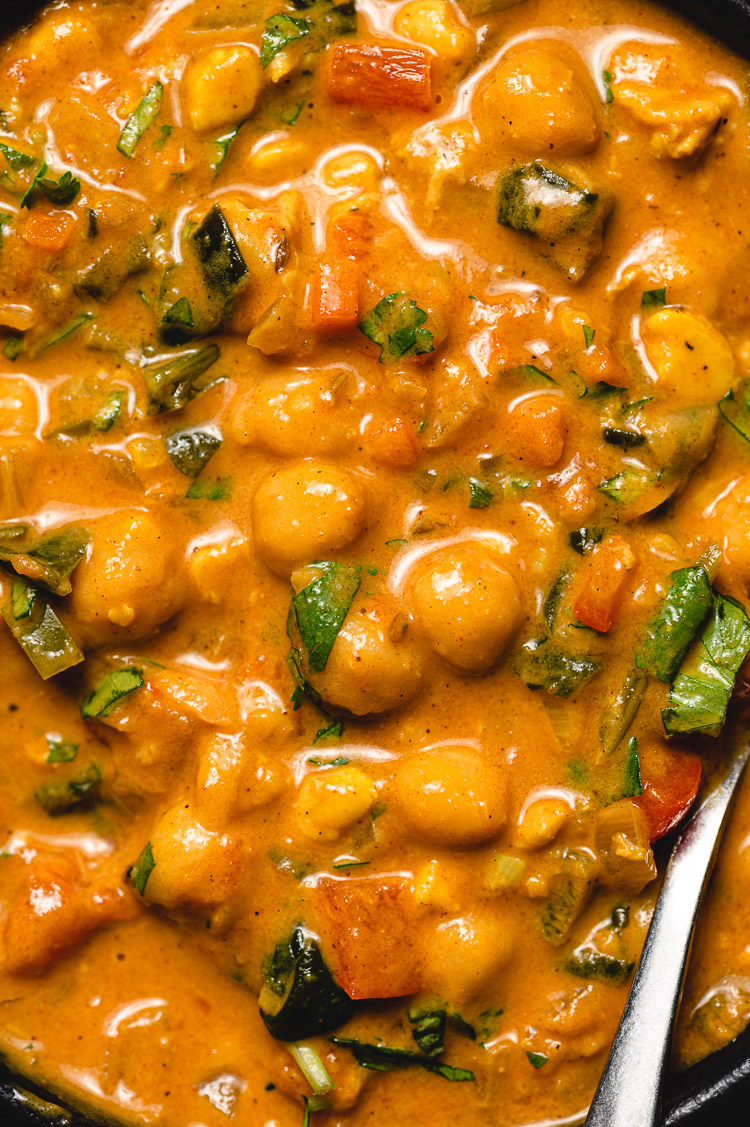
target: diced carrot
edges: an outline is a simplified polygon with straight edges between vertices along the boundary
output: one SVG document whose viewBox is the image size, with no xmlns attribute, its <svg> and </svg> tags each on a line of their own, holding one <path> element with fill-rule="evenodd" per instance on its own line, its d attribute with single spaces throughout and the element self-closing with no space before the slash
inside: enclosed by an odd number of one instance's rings
<svg viewBox="0 0 750 1127">
<path fill-rule="evenodd" d="M 35 247 L 52 252 L 59 252 L 65 247 L 73 231 L 75 224 L 75 219 L 64 211 L 53 214 L 46 214 L 33 212 L 29 217 L 23 232 L 23 236 L 26 242 Z"/>
<path fill-rule="evenodd" d="M 330 48 L 330 60 L 327 76 L 328 92 L 335 101 L 393 108 L 428 110 L 432 103 L 431 61 L 429 54 L 422 50 L 397 47 L 339 44 Z"/>
<path fill-rule="evenodd" d="M 665 836 L 681 822 L 695 801 L 701 778 L 701 761 L 697 755 L 673 750 L 658 744 L 645 744 L 639 748 L 643 793 L 639 800 L 647 819 L 650 841 L 655 841 Z"/>
<path fill-rule="evenodd" d="M 399 418 L 376 423 L 368 427 L 365 434 L 365 444 L 375 461 L 382 465 L 395 468 L 411 468 L 417 463 L 419 456 L 419 449 L 414 432 L 414 426 Z"/>
<path fill-rule="evenodd" d="M 370 249 L 374 233 L 374 226 L 371 218 L 366 213 L 355 211 L 347 211 L 331 219 L 328 228 L 327 236 L 330 249 L 338 255 L 357 259 L 361 259 Z"/>
<path fill-rule="evenodd" d="M 3 940 L 3 963 L 8 970 L 30 973 L 39 972 L 104 924 L 131 917 L 137 908 L 120 888 L 111 886 L 79 888 L 69 876 L 50 866 L 40 865 L 29 874 L 22 897 L 11 906 L 6 916 Z"/>
<path fill-rule="evenodd" d="M 354 328 L 357 324 L 359 309 L 359 272 L 355 263 L 345 259 L 321 263 L 312 285 L 312 304 L 311 313 L 313 327 L 318 331 L 330 333 L 340 333 Z"/>
<path fill-rule="evenodd" d="M 330 878 L 320 880 L 317 885 L 317 929 L 320 933 L 326 955 L 337 981 L 352 999 L 373 999 L 405 996 L 421 989 L 422 981 L 421 953 L 415 936 L 413 895 L 410 883 L 406 878 L 390 875 L 386 877 L 367 877 L 338 880 Z"/>
<path fill-rule="evenodd" d="M 519 460 L 537 468 L 550 468 L 557 464 L 563 453 L 565 437 L 565 422 L 564 411 L 557 397 L 545 394 L 541 394 L 521 399 L 508 414 L 507 435 L 511 451 Z"/>
<path fill-rule="evenodd" d="M 612 535 L 603 542 L 580 571 L 577 586 L 577 594 L 573 603 L 573 612 L 580 621 L 600 632 L 609 632 L 615 618 L 628 572 L 636 563 L 636 556 L 626 541 L 620 535 Z"/>
</svg>

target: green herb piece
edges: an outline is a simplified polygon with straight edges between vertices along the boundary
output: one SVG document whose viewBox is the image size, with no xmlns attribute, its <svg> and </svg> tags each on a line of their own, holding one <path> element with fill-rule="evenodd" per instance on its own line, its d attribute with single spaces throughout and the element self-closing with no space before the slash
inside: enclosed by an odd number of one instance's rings
<svg viewBox="0 0 750 1127">
<path fill-rule="evenodd" d="M 645 310 L 649 310 L 662 307 L 666 304 L 666 287 L 665 287 L 642 292 L 641 307 Z"/>
<path fill-rule="evenodd" d="M 563 853 L 561 870 L 552 877 L 549 883 L 550 894 L 540 913 L 540 924 L 543 937 L 554 946 L 558 946 L 564 942 L 571 928 L 587 903 L 591 891 L 592 883 L 590 876 L 591 857 L 581 851 L 569 849 Z"/>
<path fill-rule="evenodd" d="M 553 695 L 565 698 L 581 689 L 599 669 L 601 662 L 589 656 L 572 654 L 549 641 L 541 641 L 532 639 L 523 646 L 513 660 L 512 669 L 530 689 L 545 689 Z"/>
<path fill-rule="evenodd" d="M 332 863 L 332 869 L 335 870 L 355 868 L 366 866 L 372 863 L 368 860 L 359 860 L 355 858 L 345 860 Z"/>
<path fill-rule="evenodd" d="M 718 405 L 722 416 L 745 441 L 750 444 L 750 377 L 741 381 L 736 389 L 730 390 Z"/>
<path fill-rule="evenodd" d="M 22 337 L 10 337 L 3 346 L 2 352 L 5 357 L 13 363 L 24 350 L 24 341 Z"/>
<path fill-rule="evenodd" d="M 374 1071 L 385 1072 L 414 1067 L 418 1067 L 454 1082 L 474 1081 L 475 1077 L 472 1071 L 440 1063 L 428 1057 L 421 1056 L 409 1050 L 393 1048 L 380 1044 L 369 1044 L 350 1038 L 330 1037 L 332 1044 L 350 1049 L 358 1063 L 363 1067 Z"/>
<path fill-rule="evenodd" d="M 54 763 L 69 762 L 75 759 L 79 749 L 79 745 L 61 737 L 56 733 L 47 733 L 46 737 L 48 748 L 47 763 Z"/>
<path fill-rule="evenodd" d="M 635 656 L 636 667 L 667 683 L 672 681 L 701 625 L 712 606 L 711 583 L 705 567 L 697 564 L 671 572 L 669 589 L 655 617 L 648 623 L 642 640 Z"/>
<path fill-rule="evenodd" d="M 161 151 L 173 132 L 173 125 L 163 124 L 160 129 L 160 133 L 153 143 L 153 148 L 157 151 Z"/>
<path fill-rule="evenodd" d="M 218 175 L 228 154 L 230 148 L 238 134 L 241 126 L 238 124 L 218 137 L 212 143 L 215 147 L 215 155 L 210 163 L 210 167 L 216 177 Z"/>
<path fill-rule="evenodd" d="M 339 719 L 318 730 L 312 741 L 314 746 L 321 742 L 328 739 L 340 739 L 343 731 L 343 721 Z M 339 757 L 337 759 L 329 762 L 325 761 L 310 759 L 308 762 L 320 765 L 332 765 L 339 766 L 347 764 L 349 760 L 345 758 Z"/>
<path fill-rule="evenodd" d="M 407 1013 L 408 1020 L 413 1025 L 412 1036 L 419 1050 L 429 1057 L 440 1056 L 444 1050 L 444 1040 L 447 1021 L 447 1014 L 445 1009 L 416 1011 L 410 1009 Z"/>
<path fill-rule="evenodd" d="M 30 200 L 36 188 L 38 180 L 46 175 L 49 170 L 47 164 L 43 163 L 31 180 L 27 189 L 21 199 L 20 204 L 21 209 L 26 208 L 30 209 L 31 205 Z"/>
<path fill-rule="evenodd" d="M 12 600 L 2 606 L 0 612 L 11 632 L 44 681 L 83 661 L 84 655 L 54 610 L 40 592 L 29 587 L 26 593 L 17 590 L 12 593 Z M 16 620 L 14 609 L 26 608 L 30 601 L 32 605 L 29 613 Z"/>
<path fill-rule="evenodd" d="M 280 116 L 280 120 L 285 124 L 291 127 L 295 125 L 305 104 L 303 100 L 289 109 L 281 113 Z"/>
<path fill-rule="evenodd" d="M 575 530 L 569 534 L 569 543 L 572 549 L 579 554 L 584 555 L 593 549 L 603 539 L 603 531 L 600 529 L 595 529 L 584 527 Z"/>
<path fill-rule="evenodd" d="M 608 755 L 613 752 L 627 733 L 635 717 L 648 684 L 648 676 L 636 670 L 632 670 L 626 676 L 622 685 L 605 709 L 600 725 L 600 739 L 604 753 Z"/>
<path fill-rule="evenodd" d="M 233 488 L 232 477 L 227 477 L 214 480 L 197 480 L 192 483 L 185 495 L 186 499 L 197 499 L 215 502 L 227 500 L 231 497 Z"/>
<path fill-rule="evenodd" d="M 153 305 L 151 301 L 142 289 L 138 288 L 135 292 L 140 297 L 143 302 L 149 309 L 153 309 Z"/>
<path fill-rule="evenodd" d="M 354 1003 L 336 982 L 326 964 L 317 943 L 298 925 L 288 938 L 278 944 L 263 965 L 264 985 L 259 998 L 261 1016 L 272 1036 L 283 1041 L 295 1041 L 329 1031 L 345 1023 L 354 1013 Z"/>
<path fill-rule="evenodd" d="M 152 846 L 149 840 L 143 849 L 136 862 L 129 872 L 131 882 L 136 890 L 143 898 L 148 880 L 156 865 L 153 855 Z"/>
<path fill-rule="evenodd" d="M 545 597 L 542 608 L 542 616 L 548 631 L 552 632 L 555 620 L 564 594 L 570 580 L 570 573 L 564 568 L 554 581 Z"/>
<path fill-rule="evenodd" d="M 592 980 L 619 985 L 626 983 L 629 979 L 634 969 L 634 961 L 621 959 L 600 952 L 588 947 L 583 946 L 578 948 L 564 961 L 562 968 L 565 972 L 587 980 Z"/>
<path fill-rule="evenodd" d="M 524 378 L 530 380 L 539 380 L 547 384 L 557 384 L 556 380 L 546 372 L 534 364 L 523 364 L 518 369 L 519 374 Z"/>
<path fill-rule="evenodd" d="M 335 1085 L 331 1079 L 320 1056 L 311 1046 L 303 1044 L 288 1045 L 289 1051 L 316 1095 L 323 1096 L 334 1089 Z"/>
<path fill-rule="evenodd" d="M 294 17 L 283 13 L 279 13 L 265 20 L 261 46 L 260 61 L 263 69 L 267 68 L 274 58 L 291 43 L 310 35 L 311 29 L 307 19 Z"/>
<path fill-rule="evenodd" d="M 132 158 L 140 140 L 161 110 L 163 93 L 163 84 L 157 80 L 150 88 L 134 111 L 129 116 L 121 132 L 117 145 L 117 150 L 128 159 Z"/>
<path fill-rule="evenodd" d="M 614 100 L 614 92 L 612 89 L 613 75 L 608 70 L 604 70 L 602 73 L 603 80 L 605 88 L 605 102 L 610 105 Z"/>
<path fill-rule="evenodd" d="M 302 1097 L 304 1106 L 303 1111 L 303 1118 L 301 1127 L 310 1127 L 310 1114 L 311 1116 L 310 1099 L 304 1095 Z"/>
<path fill-rule="evenodd" d="M 729 596 L 715 594 L 710 614 L 701 634 L 697 637 L 683 662 L 670 690 L 669 707 L 662 710 L 662 719 L 666 736 L 699 733 L 714 737 L 721 731 L 737 673 L 750 649 L 750 620 L 744 607 Z"/>
<path fill-rule="evenodd" d="M 314 757 L 308 758 L 307 763 L 320 767 L 333 768 L 344 766 L 349 764 L 350 760 L 346 757 L 341 756 L 331 759 L 322 759 Z"/>
<path fill-rule="evenodd" d="M 611 921 L 613 929 L 620 932 L 624 930 L 629 926 L 630 918 L 630 909 L 629 905 L 618 905 L 613 908 Z"/>
<path fill-rule="evenodd" d="M 488 507 L 494 502 L 494 495 L 489 485 L 474 477 L 469 477 L 469 488 L 470 494 L 469 507 L 473 509 L 483 509 Z"/>
<path fill-rule="evenodd" d="M 37 163 L 36 158 L 30 155 L 16 149 L 4 143 L 0 143 L 0 151 L 13 171 L 20 171 L 30 167 Z"/>
<path fill-rule="evenodd" d="M 71 574 L 84 557 L 89 541 L 89 532 L 84 528 L 74 526 L 37 538 L 30 534 L 29 525 L 19 523 L 0 527 L 0 559 L 10 564 L 17 573 L 57 595 L 68 595 L 72 589 L 70 578 Z"/>
<path fill-rule="evenodd" d="M 638 501 L 647 490 L 657 483 L 658 479 L 656 475 L 644 469 L 631 466 L 626 466 L 623 470 L 603 482 L 597 487 L 599 492 L 618 504 L 626 506 Z"/>
<path fill-rule="evenodd" d="M 55 817 L 66 813 L 93 796 L 97 790 L 102 780 L 101 772 L 96 764 L 92 763 L 76 775 L 66 780 L 55 780 L 45 784 L 35 791 L 35 798 L 48 815 Z"/>
<path fill-rule="evenodd" d="M 625 449 L 631 449 L 643 445 L 646 440 L 646 436 L 638 431 L 622 428 L 608 426 L 603 428 L 602 434 L 605 442 Z"/>
<path fill-rule="evenodd" d="M 536 1069 L 543 1067 L 547 1062 L 549 1058 L 543 1054 L 531 1051 L 527 1051 L 526 1054 L 530 1064 Z"/>
<path fill-rule="evenodd" d="M 220 206 L 215 204 L 200 223 L 191 237 L 206 284 L 208 288 L 226 298 L 230 297 L 236 286 L 248 275 L 248 269 L 244 259 Z"/>
<path fill-rule="evenodd" d="M 362 571 L 334 561 L 313 565 L 321 574 L 292 598 L 292 605 L 303 646 L 307 653 L 307 664 L 312 672 L 321 672 L 325 669 L 331 650 L 360 586 Z"/>
<path fill-rule="evenodd" d="M 194 321 L 191 307 L 187 298 L 182 296 L 162 314 L 162 322 L 170 324 L 184 325 L 190 327 L 194 327 Z"/>
<path fill-rule="evenodd" d="M 318 709 L 327 715 L 327 710 L 319 693 L 311 686 L 302 673 L 300 665 L 301 661 L 301 655 L 298 648 L 294 646 L 285 660 L 295 686 L 291 696 L 294 711 L 298 710 L 302 705 L 305 699 L 309 699 Z"/>
<path fill-rule="evenodd" d="M 126 394 L 125 389 L 115 389 L 107 394 L 103 403 L 93 417 L 92 422 L 95 429 L 102 433 L 108 432 L 114 424 L 121 410 Z"/>
<path fill-rule="evenodd" d="M 11 594 L 11 607 L 14 620 L 18 621 L 29 617 L 34 606 L 36 595 L 35 589 L 22 581 L 16 581 L 12 583 Z"/>
<path fill-rule="evenodd" d="M 392 361 L 409 358 L 434 351 L 433 334 L 428 330 L 421 327 L 427 319 L 427 313 L 418 307 L 415 300 L 408 298 L 403 292 L 396 292 L 382 298 L 374 308 L 357 327 L 380 348 L 380 362 L 385 363 L 386 359 Z"/>
<path fill-rule="evenodd" d="M 643 791 L 641 776 L 640 761 L 637 738 L 632 736 L 628 743 L 623 776 L 623 787 L 621 797 L 636 797 L 642 795 Z"/>
<path fill-rule="evenodd" d="M 94 314 L 87 312 L 82 312 L 77 316 L 63 328 L 54 335 L 41 347 L 40 351 L 46 351 L 61 343 L 75 333 L 85 324 L 93 319 Z"/>
<path fill-rule="evenodd" d="M 144 682 L 142 671 L 134 667 L 128 667 L 111 671 L 94 690 L 81 701 L 80 708 L 83 718 L 106 718 L 122 700 L 133 692 L 143 686 Z"/>
<path fill-rule="evenodd" d="M 80 191 L 81 185 L 80 180 L 72 176 L 71 171 L 65 171 L 57 181 L 50 178 L 35 178 L 35 186 L 53 203 L 60 206 L 67 206 L 76 198 Z"/>
<path fill-rule="evenodd" d="M 196 478 L 207 465 L 222 444 L 222 436 L 217 428 L 207 429 L 195 427 L 175 432 L 166 438 L 165 442 L 167 453 L 172 463 L 179 472 L 188 477 Z"/>
<path fill-rule="evenodd" d="M 595 338 L 596 330 L 587 325 L 583 325 L 582 328 L 585 344 L 586 351 L 588 351 L 591 347 Z"/>
<path fill-rule="evenodd" d="M 202 348 L 185 350 L 167 361 L 145 366 L 142 371 L 149 395 L 149 413 L 153 414 L 182 407 L 197 393 L 196 382 L 219 359 L 220 351 L 217 345 L 211 344 Z"/>
</svg>

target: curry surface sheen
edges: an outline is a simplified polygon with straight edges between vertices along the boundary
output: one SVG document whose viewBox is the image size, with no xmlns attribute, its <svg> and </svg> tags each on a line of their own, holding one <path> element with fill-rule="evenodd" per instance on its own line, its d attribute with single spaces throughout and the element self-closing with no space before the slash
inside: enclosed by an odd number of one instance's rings
<svg viewBox="0 0 750 1127">
<path fill-rule="evenodd" d="M 657 896 L 664 843 L 723 762 L 742 715 L 750 634 L 750 288 L 747 66 L 664 9 L 614 0 L 521 0 L 267 0 L 57 3 L 0 54 L 0 716 L 0 1051 L 11 1066 L 66 1102 L 122 1123 L 184 1127 L 417 1124 L 508 1127 L 577 1120 L 593 1094 Z M 733 1039 L 750 1017 L 749 784 L 736 807 L 695 951 L 674 1056 L 683 1067 Z"/>
</svg>

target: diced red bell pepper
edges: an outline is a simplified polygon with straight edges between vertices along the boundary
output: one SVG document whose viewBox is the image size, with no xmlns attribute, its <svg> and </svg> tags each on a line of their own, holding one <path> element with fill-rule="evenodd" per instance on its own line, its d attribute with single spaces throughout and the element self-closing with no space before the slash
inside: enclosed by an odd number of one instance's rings
<svg viewBox="0 0 750 1127">
<path fill-rule="evenodd" d="M 636 563 L 636 556 L 626 541 L 620 535 L 612 535 L 604 541 L 586 563 L 579 574 L 576 596 L 573 603 L 573 611 L 578 619 L 599 632 L 608 632 L 613 625 L 628 572 Z"/>
<path fill-rule="evenodd" d="M 332 99 L 339 102 L 419 110 L 428 110 L 432 104 L 431 58 L 427 52 L 417 49 L 371 45 L 338 44 L 331 47 L 326 86 Z"/>
<path fill-rule="evenodd" d="M 678 826 L 692 806 L 698 793 L 701 777 L 701 761 L 697 755 L 673 750 L 665 747 L 646 744 L 639 750 L 643 791 L 640 801 L 648 823 L 650 840 L 655 841 L 663 837 Z"/>
</svg>

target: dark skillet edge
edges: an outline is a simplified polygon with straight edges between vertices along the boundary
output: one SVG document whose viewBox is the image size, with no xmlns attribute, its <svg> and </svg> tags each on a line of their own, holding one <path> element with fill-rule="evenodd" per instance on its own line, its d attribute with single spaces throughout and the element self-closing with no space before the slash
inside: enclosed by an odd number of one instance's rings
<svg viewBox="0 0 750 1127">
<path fill-rule="evenodd" d="M 668 1083 L 664 1101 L 663 1127 L 716 1127 L 717 1122 L 733 1127 L 747 1121 L 747 1104 L 750 1097 L 750 1027 L 728 1045 L 684 1072 L 673 1075 Z M 26 1079 L 18 1079 L 0 1061 L 0 1124 L 4 1127 L 98 1127 L 106 1121 L 82 1116 L 48 1100 L 42 1089 L 36 1088 Z M 750 0 L 716 0 L 709 5 L 703 0 L 655 0 L 686 16 L 738 53 L 750 58 Z M 4 36 L 33 21 L 38 10 L 44 6 L 43 0 L 0 0 L 0 36 Z M 744 1109 L 743 1120 L 739 1119 L 741 1103 Z M 726 1117 L 732 1115 L 734 1124 Z"/>
</svg>

